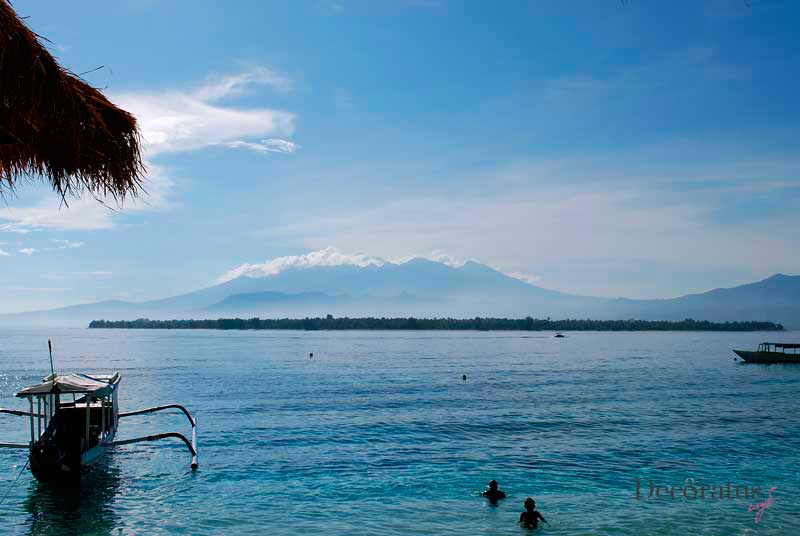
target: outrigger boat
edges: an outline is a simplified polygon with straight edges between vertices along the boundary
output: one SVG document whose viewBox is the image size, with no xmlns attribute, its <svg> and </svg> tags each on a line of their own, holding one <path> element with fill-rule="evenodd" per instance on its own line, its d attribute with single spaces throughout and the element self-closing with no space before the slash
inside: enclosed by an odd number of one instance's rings
<svg viewBox="0 0 800 536">
<path fill-rule="evenodd" d="M 779 343 L 763 342 L 758 347 L 757 351 L 732 350 L 744 361 L 751 363 L 771 364 L 786 363 L 800 363 L 800 343 Z M 791 349 L 791 352 L 786 351 Z"/>
<path fill-rule="evenodd" d="M 110 447 L 176 437 L 184 443 L 192 454 L 191 467 L 194 471 L 198 466 L 196 422 L 184 406 L 176 404 L 153 407 L 135 411 L 120 413 L 118 409 L 118 399 L 121 377 L 118 372 L 112 375 L 82 374 L 58 375 L 54 373 L 44 378 L 41 383 L 21 390 L 15 396 L 27 399 L 29 403 L 29 412 L 0 408 L 0 412 L 29 418 L 30 440 L 29 444 L 0 443 L 1 448 L 28 449 L 30 469 L 37 480 L 44 482 L 79 478 L 82 469 L 99 461 Z M 115 441 L 119 419 L 132 416 L 161 411 L 169 409 L 178 409 L 186 415 L 191 425 L 191 441 L 181 434 L 172 432 Z"/>
</svg>

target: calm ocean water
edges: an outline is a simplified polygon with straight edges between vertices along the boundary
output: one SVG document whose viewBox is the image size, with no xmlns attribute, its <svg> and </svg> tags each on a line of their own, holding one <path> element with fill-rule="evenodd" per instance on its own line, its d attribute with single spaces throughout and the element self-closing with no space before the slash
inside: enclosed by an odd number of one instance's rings
<svg viewBox="0 0 800 536">
<path fill-rule="evenodd" d="M 800 333 L 568 333 L 566 339 L 554 339 L 551 333 L 121 331 L 121 330 L 0 331 L 0 407 L 24 408 L 12 394 L 48 373 L 47 338 L 53 338 L 57 371 L 122 371 L 121 411 L 176 401 L 187 405 L 199 421 L 200 469 L 192 474 L 186 447 L 168 442 L 119 447 L 85 479 L 79 493 L 41 486 L 26 471 L 0 507 L 0 534 L 526 534 L 515 524 L 525 497 L 532 494 L 549 523 L 539 534 L 800 534 L 800 366 L 741 365 L 733 361 L 732 347 L 753 348 L 764 339 L 800 340 Z M 745 499 L 686 494 L 647 499 L 648 484 L 683 486 L 690 477 L 696 484 L 775 487 L 774 500 L 757 525 Z M 167 414 L 129 418 L 121 422 L 119 439 L 160 431 L 190 431 L 184 416 Z M 25 451 L 0 450 L 0 497 L 8 490 L 25 462 Z M 1 440 L 26 441 L 25 420 L 0 415 Z M 493 477 L 510 496 L 494 508 L 477 495 Z M 635 500 L 637 478 L 641 479 L 642 500 Z"/>
</svg>

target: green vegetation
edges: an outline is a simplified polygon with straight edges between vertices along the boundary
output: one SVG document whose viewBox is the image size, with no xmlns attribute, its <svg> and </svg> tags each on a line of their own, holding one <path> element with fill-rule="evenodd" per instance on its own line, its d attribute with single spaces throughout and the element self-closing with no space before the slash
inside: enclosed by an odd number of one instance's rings
<svg viewBox="0 0 800 536">
<path fill-rule="evenodd" d="M 783 325 L 770 322 L 732 322 L 718 323 L 688 319 L 681 321 L 605 320 L 574 319 L 558 320 L 526 318 L 522 319 L 492 318 L 457 319 L 449 318 L 338 318 L 329 315 L 323 318 L 285 319 L 253 319 L 159 320 L 140 319 L 133 321 L 115 321 L 95 320 L 90 323 L 89 328 L 146 329 L 207 329 L 230 330 L 272 330 L 276 329 L 297 330 L 478 330 L 482 331 L 505 330 L 538 331 L 766 331 L 782 331 Z"/>
</svg>

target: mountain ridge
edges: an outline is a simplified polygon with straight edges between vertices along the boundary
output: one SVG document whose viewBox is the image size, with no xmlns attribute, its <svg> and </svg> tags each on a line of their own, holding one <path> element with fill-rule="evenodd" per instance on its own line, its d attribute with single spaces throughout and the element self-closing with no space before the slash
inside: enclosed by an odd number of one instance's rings
<svg viewBox="0 0 800 536">
<path fill-rule="evenodd" d="M 660 320 L 759 321 L 779 322 L 790 329 L 800 328 L 800 276 L 775 274 L 759 281 L 670 298 L 653 299 L 603 298 L 573 294 L 543 288 L 509 276 L 473 260 L 457 267 L 417 257 L 405 263 L 361 266 L 343 265 L 294 268 L 266 277 L 243 276 L 198 290 L 164 298 L 139 302 L 108 300 L 47 310 L 0 315 L 0 320 L 7 324 L 83 325 L 94 319 L 132 320 L 142 317 L 158 319 L 207 317 L 211 315 L 295 316 L 369 316 L 532 317 Z"/>
</svg>

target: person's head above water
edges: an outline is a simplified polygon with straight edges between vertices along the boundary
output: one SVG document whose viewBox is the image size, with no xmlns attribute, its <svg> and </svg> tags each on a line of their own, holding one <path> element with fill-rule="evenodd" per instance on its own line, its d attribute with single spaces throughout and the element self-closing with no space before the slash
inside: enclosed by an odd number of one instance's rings
<svg viewBox="0 0 800 536">
<path fill-rule="evenodd" d="M 506 494 L 502 491 L 498 489 L 498 482 L 495 480 L 491 480 L 488 484 L 488 486 L 486 490 L 482 492 L 482 496 L 489 498 L 493 502 L 499 499 L 505 498 Z"/>
<path fill-rule="evenodd" d="M 536 501 L 531 497 L 527 497 L 524 502 L 525 511 L 520 514 L 519 523 L 528 528 L 534 529 L 538 528 L 538 522 L 541 521 L 547 523 L 541 513 L 535 510 L 536 506 Z"/>
</svg>

